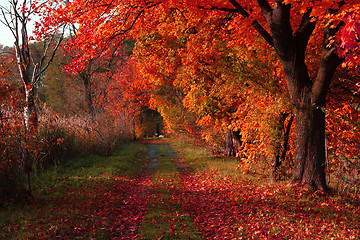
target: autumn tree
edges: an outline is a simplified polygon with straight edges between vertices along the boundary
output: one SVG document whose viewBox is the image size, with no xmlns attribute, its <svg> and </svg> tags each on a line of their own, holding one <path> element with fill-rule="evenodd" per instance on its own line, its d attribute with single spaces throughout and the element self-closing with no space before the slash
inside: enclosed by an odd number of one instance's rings
<svg viewBox="0 0 360 240">
<path fill-rule="evenodd" d="M 76 79 L 72 76 L 63 71 L 64 66 L 65 66 L 72 60 L 61 47 L 55 55 L 52 63 L 47 70 L 45 75 L 41 81 L 42 85 L 38 89 L 39 94 L 44 96 L 42 100 L 46 105 L 56 112 L 63 116 L 72 116 L 77 114 L 82 115 L 86 109 L 84 104 L 83 97 L 80 93 L 82 92 L 82 84 L 79 79 Z"/>
<path fill-rule="evenodd" d="M 28 129 L 37 125 L 37 117 L 35 103 L 35 96 L 34 96 L 36 85 L 39 81 L 52 60 L 55 53 L 63 37 L 55 34 L 51 35 L 43 42 L 44 46 L 41 56 L 38 61 L 34 62 L 33 54 L 29 45 L 32 38 L 28 32 L 30 18 L 39 11 L 39 6 L 36 2 L 28 1 L 19 2 L 18 0 L 13 0 L 9 2 L 9 6 L 1 6 L 2 22 L 11 32 L 14 38 L 14 45 L 19 73 L 25 101 L 23 113 L 25 126 Z"/>
<path fill-rule="evenodd" d="M 104 109 L 111 113 L 111 115 L 121 117 L 121 116 L 129 118 L 131 126 L 128 126 L 129 129 L 133 129 L 133 140 L 144 135 L 145 131 L 144 127 L 141 123 L 142 119 L 146 118 L 146 114 L 148 110 L 150 94 L 153 88 L 150 81 L 148 81 L 142 77 L 137 66 L 137 62 L 129 56 L 123 56 L 123 59 L 117 63 L 116 70 L 106 84 L 102 85 L 98 90 L 98 94 L 100 95 L 102 100 L 98 102 L 103 105 Z"/>
<path fill-rule="evenodd" d="M 72 42 L 73 46 L 86 50 L 86 54 L 78 59 L 86 62 L 86 56 L 94 55 L 101 49 L 105 48 L 112 40 L 120 39 L 127 36 L 131 33 L 135 36 L 144 28 L 150 28 L 164 18 L 173 9 L 179 9 L 189 22 L 199 19 L 206 21 L 219 15 L 228 13 L 227 23 L 224 28 L 224 35 L 228 34 L 232 36 L 230 45 L 244 45 L 250 47 L 260 45 L 265 54 L 272 50 L 276 53 L 286 80 L 289 95 L 295 117 L 295 130 L 296 134 L 295 153 L 295 164 L 293 170 L 292 182 L 307 184 L 324 191 L 328 189 L 325 178 L 325 120 L 326 96 L 336 70 L 344 60 L 348 61 L 348 67 L 356 67 L 359 60 L 356 54 L 358 50 L 358 39 L 359 30 L 358 25 L 359 17 L 357 13 L 359 2 L 353 0 L 343 1 L 315 1 L 307 2 L 278 0 L 272 1 L 263 0 L 253 1 L 241 1 L 231 0 L 223 2 L 213 1 L 158 1 L 146 2 L 133 0 L 125 1 L 92 1 L 74 0 L 57 9 L 49 18 L 61 23 L 70 21 L 81 25 L 77 39 Z M 89 33 L 93 34 L 90 39 Z"/>
<path fill-rule="evenodd" d="M 221 36 L 222 31 L 221 27 L 226 23 L 226 14 L 205 22 L 193 21 L 189 27 L 181 12 L 174 10 L 169 13 L 165 19 L 150 29 L 142 31 L 138 36 L 135 51 L 135 56 L 139 63 L 140 70 L 144 77 L 149 79 L 160 91 L 152 91 L 151 102 L 155 102 L 171 130 L 178 134 L 183 131 L 192 132 L 192 137 L 203 138 L 216 153 L 225 153 L 234 156 L 243 157 L 239 165 L 245 172 L 256 164 L 257 172 L 265 173 L 269 172 L 269 165 L 272 165 L 272 178 L 276 179 L 275 173 L 288 156 L 290 129 L 293 117 L 289 105 L 284 103 L 288 100 L 282 79 L 278 75 L 276 71 L 271 71 L 271 63 L 275 61 L 274 57 L 267 56 L 267 61 L 261 60 L 261 55 L 255 54 L 244 57 L 248 49 L 244 47 L 229 47 Z M 186 108 L 180 114 L 180 118 L 177 109 Z M 259 165 L 268 165 L 262 170 Z"/>
<path fill-rule="evenodd" d="M 29 191 L 31 194 L 30 174 L 34 163 L 34 159 L 29 152 L 30 146 L 33 144 L 31 135 L 36 131 L 38 122 L 35 98 L 35 90 L 41 78 L 53 59 L 55 53 L 59 46 L 62 39 L 62 35 L 58 35 L 50 32 L 42 33 L 48 35 L 39 35 L 37 40 L 42 40 L 43 46 L 43 50 L 39 56 L 36 56 L 39 52 L 34 53 L 33 49 L 30 46 L 30 42 L 35 37 L 30 36 L 28 32 L 30 18 L 36 14 L 38 14 L 43 4 L 36 1 L 29 1 L 25 0 L 20 2 L 17 0 L 10 0 L 8 6 L 0 6 L 1 16 L 1 23 L 5 25 L 11 32 L 14 39 L 14 47 L 16 55 L 16 63 L 20 79 L 23 102 L 23 108 L 22 112 L 25 130 L 24 139 L 25 144 L 22 159 L 22 164 L 24 171 L 28 175 Z M 40 38 L 46 36 L 44 39 Z"/>
<path fill-rule="evenodd" d="M 57 52 L 52 63 L 49 67 L 42 80 L 43 85 L 39 87 L 39 92 L 45 96 L 43 100 L 47 105 L 60 114 L 67 116 L 71 116 L 76 115 L 83 116 L 87 115 L 94 119 L 97 113 L 102 112 L 104 107 L 101 102 L 104 97 L 106 86 L 118 68 L 117 62 L 122 60 L 122 56 L 116 56 L 115 58 L 105 59 L 99 57 L 91 59 L 84 67 L 75 71 L 69 70 L 65 67 L 78 55 L 82 55 L 79 51 L 68 52 L 65 48 L 60 48 Z"/>
</svg>

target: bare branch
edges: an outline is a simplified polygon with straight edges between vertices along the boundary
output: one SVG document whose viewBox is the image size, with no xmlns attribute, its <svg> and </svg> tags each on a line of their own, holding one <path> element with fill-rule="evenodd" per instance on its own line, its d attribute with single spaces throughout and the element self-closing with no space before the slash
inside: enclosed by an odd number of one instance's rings
<svg viewBox="0 0 360 240">
<path fill-rule="evenodd" d="M 35 78 L 33 79 L 37 81 L 33 84 L 35 84 L 38 82 L 41 76 L 47 69 L 49 67 L 55 56 L 56 52 L 58 49 L 63 39 L 64 33 L 64 31 L 63 31 L 55 47 L 52 51 L 50 58 L 46 64 L 39 72 L 35 77 Z M 43 54 L 43 56 L 39 63 L 40 64 L 39 67 L 41 67 L 42 66 L 44 62 L 48 51 L 51 44 L 51 42 L 49 42 Z"/>
<path fill-rule="evenodd" d="M 107 43 L 108 43 L 113 39 L 120 35 L 126 34 L 128 32 L 133 28 L 136 22 L 139 18 L 145 11 L 147 9 L 153 8 L 154 7 L 160 4 L 161 4 L 161 2 L 157 2 L 157 3 L 152 4 L 144 8 L 140 11 L 138 13 L 135 17 L 133 21 L 131 22 L 129 27 L 124 30 L 119 32 L 119 31 L 114 33 L 113 35 L 108 38 Z"/>
</svg>

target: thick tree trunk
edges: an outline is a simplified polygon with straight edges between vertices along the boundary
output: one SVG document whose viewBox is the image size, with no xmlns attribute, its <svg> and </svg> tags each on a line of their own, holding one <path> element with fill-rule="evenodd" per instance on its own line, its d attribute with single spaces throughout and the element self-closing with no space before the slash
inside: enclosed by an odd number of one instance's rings
<svg viewBox="0 0 360 240">
<path fill-rule="evenodd" d="M 337 67 L 342 61 L 337 55 L 335 46 L 328 48 L 329 42 L 334 33 L 330 33 L 334 29 L 326 28 L 324 36 L 324 46 L 319 69 L 316 77 L 313 81 L 303 72 L 307 71 L 303 59 L 300 63 L 293 66 L 294 71 L 292 75 L 287 74 L 287 79 L 288 87 L 292 103 L 294 107 L 295 119 L 296 144 L 295 149 L 295 163 L 293 171 L 292 183 L 299 183 L 309 185 L 315 188 L 326 192 L 328 189 L 326 182 L 325 163 L 326 159 L 325 138 L 325 114 L 324 110 L 326 106 L 326 96 L 335 71 Z"/>
<path fill-rule="evenodd" d="M 295 159 L 295 163 L 293 171 L 292 183 L 299 183 L 311 186 L 322 191 L 327 191 L 328 189 L 326 182 L 325 173 L 325 115 L 321 108 L 313 107 L 300 109 L 295 109 L 295 120 L 296 124 L 295 128 L 296 136 Z"/>
</svg>

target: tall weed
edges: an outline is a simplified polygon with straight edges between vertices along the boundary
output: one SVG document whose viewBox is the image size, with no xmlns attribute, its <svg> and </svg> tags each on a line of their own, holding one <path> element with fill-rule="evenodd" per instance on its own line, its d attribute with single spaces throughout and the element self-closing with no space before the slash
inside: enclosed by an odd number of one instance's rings
<svg viewBox="0 0 360 240">
<path fill-rule="evenodd" d="M 39 115 L 39 120 L 38 127 L 35 132 L 26 132 L 23 123 L 20 111 L 7 112 L 7 115 L 1 113 L 0 132 L 0 156 L 1 160 L 0 165 L 0 207 L 10 202 L 21 200 L 31 195 L 31 190 L 30 173 L 34 171 L 41 171 L 49 166 L 63 164 L 70 156 L 81 155 L 83 156 L 91 154 L 103 156 L 109 156 L 118 142 L 131 140 L 133 134 L 133 130 L 130 126 L 134 126 L 126 121 L 130 120 L 126 118 L 115 118 L 104 113 L 93 116 L 76 116 L 66 117 L 58 115 L 49 109 L 45 107 Z"/>
</svg>

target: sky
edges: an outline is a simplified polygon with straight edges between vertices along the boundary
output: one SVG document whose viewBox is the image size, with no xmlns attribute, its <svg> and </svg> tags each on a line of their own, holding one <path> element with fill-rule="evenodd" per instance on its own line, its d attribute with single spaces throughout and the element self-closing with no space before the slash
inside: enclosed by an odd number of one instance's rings
<svg viewBox="0 0 360 240">
<path fill-rule="evenodd" d="M 4 45 L 5 46 L 13 46 L 14 40 L 14 38 L 10 31 L 6 26 L 1 23 L 0 24 L 0 44 Z M 29 35 L 30 35 L 33 29 L 33 25 L 35 22 L 33 19 L 31 22 L 30 20 L 28 27 L 29 25 L 28 31 Z M 9 6 L 9 0 L 0 0 L 0 6 L 7 7 Z M 34 18 L 35 17 L 31 18 L 34 19 Z"/>
</svg>

